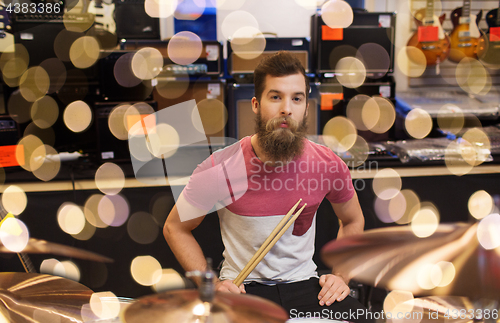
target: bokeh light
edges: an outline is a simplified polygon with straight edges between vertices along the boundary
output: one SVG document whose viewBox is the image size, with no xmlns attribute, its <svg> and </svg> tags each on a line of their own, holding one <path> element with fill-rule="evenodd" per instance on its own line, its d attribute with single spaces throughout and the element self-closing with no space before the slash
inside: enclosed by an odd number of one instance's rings
<svg viewBox="0 0 500 323">
<path fill-rule="evenodd" d="M 387 316 L 396 317 L 398 313 L 407 313 L 413 311 L 413 306 L 412 301 L 415 299 L 412 293 L 408 291 L 398 290 L 393 290 L 388 293 L 384 300 L 383 305 L 383 309 Z"/>
<path fill-rule="evenodd" d="M 106 228 L 108 225 L 104 222 L 102 220 L 99 216 L 98 208 L 100 202 L 104 195 L 100 194 L 92 194 L 86 201 L 84 205 L 84 214 L 86 219 L 89 223 L 95 227 L 100 228 Z"/>
<path fill-rule="evenodd" d="M 27 69 L 29 65 L 29 54 L 25 46 L 19 43 L 15 43 L 17 44 L 10 45 L 3 51 L 0 57 L 0 68 L 5 79 L 6 78 L 13 79 L 21 76 Z"/>
<path fill-rule="evenodd" d="M 180 65 L 188 65 L 193 63 L 200 58 L 203 50 L 203 44 L 201 38 L 193 32 L 185 31 L 181 31 L 173 36 L 168 43 L 167 50 L 169 59 L 173 62 Z M 160 65 L 163 66 L 163 60 Z"/>
<path fill-rule="evenodd" d="M 53 275 L 55 271 L 56 266 L 60 263 L 60 261 L 54 258 L 49 258 L 51 259 L 47 259 L 43 260 L 40 266 L 40 273 L 44 274 L 48 274 Z"/>
<path fill-rule="evenodd" d="M 32 103 L 28 101 L 22 96 L 20 91 L 16 89 L 9 97 L 7 104 L 9 114 L 11 118 L 20 124 L 27 122 L 31 119 L 31 115 L 30 111 Z"/>
<path fill-rule="evenodd" d="M 169 99 L 174 99 L 179 97 L 185 94 L 189 87 L 190 82 L 189 77 L 187 71 L 174 71 L 171 67 L 167 66 L 159 77 L 156 79 L 157 83 L 155 87 L 158 94 L 163 97 Z"/>
<path fill-rule="evenodd" d="M 89 222 L 86 218 L 86 216 L 91 217 L 89 218 L 95 219 L 93 214 L 89 212 L 88 211 L 86 215 L 84 214 L 85 219 L 85 223 L 83 228 L 80 232 L 76 234 L 72 234 L 72 237 L 78 240 L 82 241 L 86 241 L 92 238 L 96 232 L 97 228 Z M 95 223 L 95 220 L 92 221 Z"/>
<path fill-rule="evenodd" d="M 34 175 L 39 179 L 43 181 L 49 181 L 55 178 L 59 172 L 61 167 L 61 161 L 57 151 L 52 147 L 48 145 L 43 145 L 35 149 L 30 159 L 30 166 Z"/>
<path fill-rule="evenodd" d="M 332 70 L 334 70 L 340 60 L 346 57 L 354 57 L 357 55 L 358 51 L 354 46 L 348 45 L 341 45 L 337 46 L 330 52 L 329 57 L 329 65 Z"/>
<path fill-rule="evenodd" d="M 169 291 L 169 290 L 182 289 L 186 287 L 183 277 L 179 273 L 173 269 L 167 268 L 169 269 L 163 269 L 161 275 L 160 279 L 153 285 L 153 290 L 158 293 Z"/>
<path fill-rule="evenodd" d="M 494 202 L 492 196 L 482 189 L 478 191 L 474 192 L 471 196 L 468 201 L 468 208 L 469 212 L 473 217 L 477 219 L 481 219 L 485 217 L 490 214 L 494 206 Z"/>
<path fill-rule="evenodd" d="M 491 153 L 491 144 L 489 139 L 486 133 L 482 129 L 478 128 L 472 128 L 467 130 L 462 137 L 463 141 L 459 143 L 468 147 L 473 147 L 471 153 L 474 158 L 467 158 L 465 154 L 461 153 L 465 160 L 473 166 L 477 166 L 481 164 L 488 159 Z"/>
<path fill-rule="evenodd" d="M 49 77 L 50 83 L 48 94 L 54 93 L 59 90 L 64 84 L 66 80 L 67 75 L 67 71 L 65 66 L 63 62 L 59 59 L 54 57 L 55 58 L 49 58 L 43 61 L 40 65 L 47 73 Z"/>
<path fill-rule="evenodd" d="M 118 194 L 123 188 L 125 184 L 125 176 L 123 170 L 116 164 L 108 162 L 100 166 L 96 172 L 95 177 L 96 186 L 99 190 L 105 194 L 112 195 Z"/>
<path fill-rule="evenodd" d="M 173 15 L 176 9 L 178 4 L 178 0 L 145 0 L 144 5 L 145 11 L 150 17 L 155 18 L 167 18 Z"/>
<path fill-rule="evenodd" d="M 0 231 L 0 239 L 2 244 L 10 251 L 19 253 L 25 248 L 29 240 L 29 232 L 27 226 L 20 220 L 16 218 L 12 217 L 8 217 L 1 222 Z M 2 197 L 2 203 L 3 201 L 3 195 Z"/>
<path fill-rule="evenodd" d="M 10 185 L 2 192 L 1 199 L 3 207 L 6 211 L 14 215 L 18 215 L 22 213 L 25 209 L 27 205 L 27 198 L 26 194 L 22 188 L 16 185 Z"/>
<path fill-rule="evenodd" d="M 43 144 L 51 146 L 54 146 L 55 142 L 55 135 L 54 128 L 50 127 L 43 129 L 39 127 L 33 122 L 31 122 L 26 127 L 23 134 L 23 137 L 27 137 L 30 135 L 32 135 L 39 139 Z"/>
<path fill-rule="evenodd" d="M 175 128 L 170 125 L 164 123 L 160 123 L 150 131 L 148 137 L 150 145 L 147 146 L 152 155 L 158 158 L 168 158 L 175 154 L 179 146 L 180 142 L 180 138 L 178 133 Z"/>
<path fill-rule="evenodd" d="M 97 317 L 103 320 L 107 320 L 112 319 L 118 317 L 121 308 L 119 300 L 114 293 L 109 291 L 105 292 L 101 292 L 93 293 L 90 299 L 89 304 L 92 311 Z"/>
<path fill-rule="evenodd" d="M 480 244 L 483 248 L 489 250 L 494 249 L 500 247 L 500 235 L 498 234 L 500 231 L 500 214 L 496 213 L 493 213 L 482 219 L 479 223 L 477 229 L 477 237 Z"/>
<path fill-rule="evenodd" d="M 158 223 L 164 223 L 168 215 L 173 207 L 175 203 L 175 199 L 174 199 L 173 195 L 161 192 L 163 193 L 158 193 L 152 197 L 150 204 L 150 210 L 157 224 Z"/>
<path fill-rule="evenodd" d="M 39 66 L 35 66 L 30 68 L 24 72 L 20 79 L 19 88 L 21 94 L 26 100 L 30 102 L 34 102 L 47 94 L 50 87 L 50 79 L 48 74 L 45 69 Z"/>
<path fill-rule="evenodd" d="M 65 124 L 71 131 L 76 132 L 82 132 L 89 128 L 92 121 L 92 111 L 87 103 L 83 101 L 79 100 L 71 103 L 65 108 L 63 115 L 63 119 Z"/>
<path fill-rule="evenodd" d="M 439 267 L 442 274 L 441 276 L 441 280 L 439 282 L 435 282 L 438 287 L 445 287 L 452 283 L 454 279 L 456 274 L 456 270 L 454 265 L 450 262 L 445 261 L 441 261 L 436 264 Z"/>
<path fill-rule="evenodd" d="M 238 10 L 245 4 L 246 0 L 208 0 L 211 2 L 212 6 L 216 6 L 217 10 L 222 10 L 233 11 Z"/>
<path fill-rule="evenodd" d="M 352 23 L 354 14 L 351 6 L 346 2 L 342 0 L 338 0 L 334 1 L 328 1 L 323 4 L 321 8 L 321 17 L 324 23 L 331 28 L 345 28 L 349 27 Z"/>
<path fill-rule="evenodd" d="M 380 78 L 384 76 L 388 71 L 391 63 L 391 59 L 387 50 L 380 45 L 375 43 L 363 43 L 358 49 L 356 56 L 363 64 L 367 71 L 371 71 L 374 75 L 367 75 L 368 78 Z"/>
<path fill-rule="evenodd" d="M 260 30 L 258 21 L 253 15 L 245 11 L 238 10 L 230 13 L 226 16 L 222 22 L 221 27 L 221 32 L 225 40 L 229 40 L 233 38 L 233 34 L 241 28 L 246 27 L 252 27 Z"/>
<path fill-rule="evenodd" d="M 423 264 L 419 269 L 417 276 L 417 283 L 419 287 L 425 290 L 429 290 L 435 288 L 442 279 L 443 275 L 440 267 L 434 264 Z"/>
<path fill-rule="evenodd" d="M 339 116 L 333 118 L 328 121 L 323 129 L 323 137 L 326 145 L 331 149 L 336 152 L 344 152 L 350 149 L 355 144 L 357 137 L 357 131 L 353 122 L 347 118 Z"/>
<path fill-rule="evenodd" d="M 356 88 L 360 86 L 364 83 L 366 76 L 366 69 L 363 63 L 358 59 L 354 57 L 345 57 L 339 60 L 335 68 L 335 72 L 338 82 L 344 86 L 350 88 Z"/>
<path fill-rule="evenodd" d="M 162 276 L 162 269 L 160 264 L 157 259 L 151 256 L 139 256 L 134 258 L 131 264 L 130 268 L 133 279 L 139 284 L 145 286 L 151 286 L 159 282 Z"/>
<path fill-rule="evenodd" d="M 230 41 L 231 48 L 234 54 L 244 59 L 249 60 L 254 59 L 260 56 L 264 51 L 266 47 L 266 39 L 263 34 L 260 30 L 252 26 L 247 26 L 240 28 L 234 33 L 232 38 Z"/>
<path fill-rule="evenodd" d="M 360 166 L 367 160 L 369 156 L 369 152 L 370 148 L 367 141 L 361 136 L 357 135 L 356 140 L 354 144 L 348 151 L 350 155 L 350 159 L 346 163 L 352 168 Z"/>
<path fill-rule="evenodd" d="M 80 270 L 76 264 L 74 262 L 67 260 L 68 261 L 63 261 L 56 263 L 53 270 L 53 274 L 57 276 L 63 277 L 74 281 L 79 281 L 81 276 Z"/>
<path fill-rule="evenodd" d="M 396 65 L 403 74 L 409 77 L 420 77 L 425 71 L 427 67 L 427 63 L 425 55 L 419 48 L 412 46 L 405 46 L 399 50 L 396 59 Z"/>
<path fill-rule="evenodd" d="M 445 164 L 448 170 L 453 174 L 459 176 L 469 173 L 473 167 L 469 161 L 470 160 L 475 160 L 475 155 L 474 151 L 470 145 L 470 143 L 468 148 L 465 144 L 469 144 L 466 142 L 461 143 L 454 141 L 449 144 L 445 150 Z M 464 155 L 468 159 L 466 160 L 464 159 Z"/>
<path fill-rule="evenodd" d="M 71 8 L 66 8 L 66 11 L 63 15 L 63 23 L 66 30 L 73 32 L 83 32 L 90 28 L 94 23 L 94 16 L 89 13 L 82 13 L 82 8 L 86 8 L 89 4 L 82 0 L 77 1 L 80 2 L 80 6 L 75 6 Z M 75 19 L 75 14 L 79 18 Z"/>
<path fill-rule="evenodd" d="M 210 99 L 205 99 L 197 103 L 197 112 L 195 108 L 190 116 L 195 128 L 201 133 L 203 133 L 209 136 L 218 133 L 224 129 L 228 120 L 228 114 L 227 109 L 223 102 L 217 99 L 212 99 L 208 98 Z"/>
<path fill-rule="evenodd" d="M 400 192 L 404 197 L 405 201 L 405 208 L 404 213 L 401 217 L 400 219 L 396 220 L 396 223 L 401 224 L 407 224 L 411 222 L 415 214 L 420 208 L 420 199 L 416 193 L 413 190 L 405 189 Z"/>
<path fill-rule="evenodd" d="M 118 227 L 124 224 L 127 220 L 129 215 L 130 209 L 128 201 L 121 195 L 117 194 L 118 195 L 105 195 L 100 201 L 98 205 L 98 212 L 99 216 L 103 222 L 110 226 Z"/>
<path fill-rule="evenodd" d="M 353 122 L 358 130 L 365 131 L 371 129 L 375 124 L 380 117 L 380 110 L 375 100 L 367 95 L 359 94 L 350 99 L 346 108 L 346 114 L 347 118 Z M 368 118 L 364 116 L 369 116 Z"/>
<path fill-rule="evenodd" d="M 41 128 L 45 129 L 52 126 L 57 120 L 59 113 L 59 108 L 57 103 L 52 97 L 48 96 L 44 96 L 34 102 L 31 108 L 31 118 L 36 125 Z"/>
<path fill-rule="evenodd" d="M 429 134 L 432 129 L 433 123 L 432 119 L 428 112 L 420 108 L 413 108 L 407 115 L 405 119 L 405 128 L 407 133 L 412 137 L 417 139 L 421 139 L 425 137 Z"/>
<path fill-rule="evenodd" d="M 127 231 L 131 239 L 137 243 L 142 244 L 149 244 L 155 241 L 159 235 L 160 227 L 152 215 L 146 212 L 140 211 L 131 215 L 127 223 Z"/>
<path fill-rule="evenodd" d="M 377 172 L 374 177 L 372 184 L 373 190 L 376 196 L 378 196 L 380 199 L 387 200 L 394 198 L 401 190 L 402 185 L 402 181 L 400 176 L 396 170 L 390 168 L 386 168 Z"/>
<path fill-rule="evenodd" d="M 33 135 L 29 135 L 22 138 L 18 143 L 16 147 L 16 159 L 19 165 L 24 169 L 31 172 L 30 164 L 30 160 L 33 153 L 38 147 L 43 146 L 43 142 L 37 137 Z"/>
<path fill-rule="evenodd" d="M 57 219 L 59 226 L 61 230 L 68 234 L 75 235 L 81 233 L 85 226 L 86 220 L 83 211 L 82 207 L 70 202 L 64 202 L 59 208 L 57 212 Z"/>
<path fill-rule="evenodd" d="M 439 224 L 440 218 L 439 213 L 437 209 L 432 203 L 428 202 L 422 202 L 419 210 L 415 214 L 411 222 L 411 228 L 414 234 L 418 237 L 423 238 L 431 236 L 437 229 Z"/>
<path fill-rule="evenodd" d="M 488 92 L 491 85 L 489 74 L 485 67 L 477 60 L 473 58 L 468 57 L 464 57 L 458 64 L 455 73 L 456 78 L 457 82 L 461 89 L 468 93 L 477 95 L 481 93 Z"/>
<path fill-rule="evenodd" d="M 70 48 L 69 55 L 71 61 L 75 67 L 82 69 L 87 68 L 95 64 L 99 58 L 100 50 L 100 45 L 95 37 L 87 36 L 83 36 L 74 41 Z"/>
<path fill-rule="evenodd" d="M 125 118 L 125 114 L 130 105 L 126 104 L 120 104 L 113 108 L 108 117 L 108 126 L 110 131 L 117 139 L 122 140 L 128 140 L 128 130 Z"/>
<path fill-rule="evenodd" d="M 161 72 L 163 65 L 163 57 L 161 53 L 158 49 L 151 47 L 146 47 L 138 50 L 133 56 L 131 63 L 131 67 L 133 72 L 136 77 L 142 80 L 149 80 L 157 76 Z"/>
<path fill-rule="evenodd" d="M 135 75 L 132 66 L 132 61 L 134 57 L 134 53 L 127 53 L 120 56 L 116 61 L 113 68 L 113 72 L 115 79 L 120 86 L 125 87 L 133 87 L 138 85 L 143 81 Z"/>
<path fill-rule="evenodd" d="M 453 134 L 457 134 L 464 127 L 465 121 L 464 115 L 461 109 L 457 106 L 453 104 L 445 104 L 439 110 L 437 117 L 437 122 L 440 129 L 446 132 L 449 132 Z"/>
<path fill-rule="evenodd" d="M 379 197 L 375 198 L 374 209 L 375 213 L 380 220 L 385 223 L 392 223 L 397 221 L 401 219 L 404 214 L 407 207 L 406 202 L 404 195 L 399 191 L 393 198 L 389 199 L 383 199 Z M 386 192 L 384 190 L 383 194 Z"/>
</svg>

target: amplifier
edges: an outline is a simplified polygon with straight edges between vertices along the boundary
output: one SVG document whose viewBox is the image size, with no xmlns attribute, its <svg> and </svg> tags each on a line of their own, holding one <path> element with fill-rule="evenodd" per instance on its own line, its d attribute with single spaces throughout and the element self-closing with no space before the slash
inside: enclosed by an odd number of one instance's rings
<svg viewBox="0 0 500 323">
<path fill-rule="evenodd" d="M 313 62 L 316 73 L 319 77 L 324 77 L 335 72 L 335 68 L 338 61 L 342 58 L 348 56 L 360 57 L 365 65 L 367 76 L 373 78 L 379 78 L 394 72 L 395 30 L 395 13 L 387 12 L 354 12 L 353 23 L 347 28 L 331 28 L 325 24 L 319 14 L 311 16 L 311 37 Z"/>
<path fill-rule="evenodd" d="M 116 32 L 118 39 L 160 39 L 160 35 L 159 18 L 152 18 L 146 13 L 144 8 L 145 0 L 114 0 L 115 8 L 114 15 L 116 26 Z"/>
<path fill-rule="evenodd" d="M 114 108 L 119 105 L 126 104 L 132 105 L 138 102 L 95 102 L 94 106 L 96 125 L 97 138 L 98 160 L 115 161 L 130 161 L 130 153 L 128 141 L 127 139 L 119 139 L 111 132 L 108 121 L 109 121 L 109 117 Z M 156 102 L 152 101 L 145 101 L 144 103 L 149 104 L 155 111 L 157 107 Z M 117 121 L 119 118 L 124 116 L 125 111 L 122 111 L 120 116 L 115 116 Z M 116 110 L 119 112 L 122 110 Z"/>
<path fill-rule="evenodd" d="M 251 101 L 254 96 L 254 84 L 233 83 L 228 86 L 228 109 L 230 113 L 229 118 L 230 119 L 228 132 L 230 137 L 238 139 L 251 135 L 255 133 L 255 115 L 252 109 Z M 320 98 L 317 83 L 311 83 L 311 92 L 309 95 L 309 109 L 307 118 L 308 126 L 307 135 L 318 135 L 318 123 Z"/>
<path fill-rule="evenodd" d="M 15 156 L 16 146 L 20 138 L 20 133 L 18 125 L 11 117 L 7 116 L 0 116 L 0 167 L 20 166 Z"/>
<path fill-rule="evenodd" d="M 99 94 L 103 100 L 110 101 L 141 101 L 146 100 L 151 97 L 153 87 L 150 80 L 143 81 L 137 78 L 133 73 L 131 67 L 131 62 L 133 57 L 134 51 L 109 51 L 104 54 L 105 57 L 99 60 L 98 64 L 99 74 Z M 119 80 L 118 82 L 115 73 L 120 72 Z"/>
<path fill-rule="evenodd" d="M 393 78 L 389 76 L 373 82 L 366 82 L 362 85 L 356 88 L 348 88 L 343 86 L 338 83 L 334 82 L 334 79 L 325 79 L 331 82 L 323 82 L 318 85 L 320 98 L 319 129 L 322 134 L 325 125 L 331 118 L 339 116 L 346 116 L 346 109 L 350 100 L 357 95 L 362 94 L 369 96 L 380 96 L 388 99 L 395 105 L 395 82 Z M 394 138 L 394 125 L 388 132 L 381 134 L 377 134 L 370 131 L 357 131 L 367 142 L 386 140 Z"/>
<path fill-rule="evenodd" d="M 306 74 L 310 72 L 311 63 L 310 50 L 310 41 L 305 38 L 266 38 L 265 50 L 257 57 L 250 59 L 242 58 L 233 51 L 230 42 L 227 43 L 228 53 L 228 58 L 227 62 L 228 68 L 228 73 L 237 79 L 238 78 L 244 78 L 249 74 L 253 74 L 256 67 L 262 59 L 275 53 L 281 50 L 285 50 L 289 51 L 300 60 L 306 71 Z"/>
<path fill-rule="evenodd" d="M 162 54 L 164 58 L 166 72 L 171 76 L 183 76 L 187 75 L 192 76 L 204 76 L 217 77 L 222 76 L 223 71 L 222 50 L 222 44 L 216 41 L 202 41 L 202 50 L 199 58 L 191 64 L 187 65 L 177 65 L 169 59 L 168 50 L 169 40 L 162 41 L 144 40 L 125 40 L 121 42 L 121 50 L 137 50 L 146 47 L 152 47 L 158 49 Z"/>
</svg>

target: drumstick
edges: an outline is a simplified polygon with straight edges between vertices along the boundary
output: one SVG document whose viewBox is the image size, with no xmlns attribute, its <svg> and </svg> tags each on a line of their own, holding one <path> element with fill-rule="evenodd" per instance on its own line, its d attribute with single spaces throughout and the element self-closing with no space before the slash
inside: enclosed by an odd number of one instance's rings
<svg viewBox="0 0 500 323">
<path fill-rule="evenodd" d="M 280 228 L 288 219 L 298 205 L 302 199 L 300 199 L 281 221 L 258 250 L 240 273 L 233 282 L 235 285 L 240 286 L 241 284 L 265 256 L 298 217 L 307 205 L 307 203 L 304 204 L 290 220 L 286 223 L 284 227 Z"/>
<path fill-rule="evenodd" d="M 265 248 L 288 220 L 302 200 L 303 199 L 299 199 L 299 200 L 288 212 L 277 225 L 275 228 L 261 246 L 256 252 L 251 259 L 246 265 L 232 283 L 238 282 L 240 279 L 241 281 L 238 285 L 239 286 L 243 280 L 242 281 L 241 278 L 242 276 Z"/>
</svg>

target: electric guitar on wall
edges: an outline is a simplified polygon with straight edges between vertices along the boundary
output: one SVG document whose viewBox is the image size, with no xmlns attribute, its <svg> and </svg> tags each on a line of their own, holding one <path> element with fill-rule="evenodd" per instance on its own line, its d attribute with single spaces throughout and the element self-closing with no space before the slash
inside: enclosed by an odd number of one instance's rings
<svg viewBox="0 0 500 323">
<path fill-rule="evenodd" d="M 409 40 L 407 45 L 415 47 L 421 50 L 425 56 L 427 65 L 428 66 L 436 65 L 442 62 L 448 57 L 450 49 L 450 38 L 444 31 L 442 24 L 446 17 L 444 13 L 438 18 L 434 13 L 434 0 L 426 0 L 426 8 L 418 10 L 414 15 L 417 26 L 417 30 Z M 412 59 L 411 54 L 408 58 Z M 415 61 L 419 61 L 416 58 Z"/>
<path fill-rule="evenodd" d="M 118 44 L 118 40 L 116 34 L 116 23 L 114 17 L 114 13 L 115 7 L 114 3 L 107 3 L 102 0 L 92 0 L 93 5 L 89 5 L 88 12 L 94 14 L 95 18 L 94 21 L 94 25 L 90 34 L 95 37 L 100 43 L 102 49 L 113 49 Z"/>
<path fill-rule="evenodd" d="M 486 21 L 489 28 L 487 32 L 479 39 L 478 50 L 478 58 L 485 66 L 493 68 L 500 68 L 500 1 L 499 4 L 499 8 L 493 9 L 488 12 L 486 16 Z"/>
<path fill-rule="evenodd" d="M 476 15 L 470 14 L 471 0 L 463 0 L 463 7 L 457 8 L 451 13 L 451 18 L 453 25 L 453 29 L 450 35 L 451 45 L 448 60 L 459 63 L 458 62 L 465 57 L 477 58 L 477 47 L 479 39 L 481 35 L 478 25 L 482 16 L 482 10 Z"/>
</svg>

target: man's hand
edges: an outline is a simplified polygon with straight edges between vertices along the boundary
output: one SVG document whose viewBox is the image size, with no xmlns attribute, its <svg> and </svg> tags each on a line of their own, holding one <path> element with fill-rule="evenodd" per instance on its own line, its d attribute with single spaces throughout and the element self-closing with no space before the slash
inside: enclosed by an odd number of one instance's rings
<svg viewBox="0 0 500 323">
<path fill-rule="evenodd" d="M 323 307 L 326 303 L 327 307 L 336 301 L 341 301 L 347 297 L 350 293 L 350 289 L 342 278 L 342 277 L 331 274 L 328 274 L 320 276 L 319 283 L 322 288 L 318 295 L 319 303 Z"/>
<path fill-rule="evenodd" d="M 227 292 L 239 294 L 242 293 L 246 293 L 244 286 L 242 283 L 239 287 L 234 284 L 232 280 L 222 280 L 224 281 L 219 281 L 216 283 L 215 290 L 218 291 L 223 292 Z"/>
</svg>

